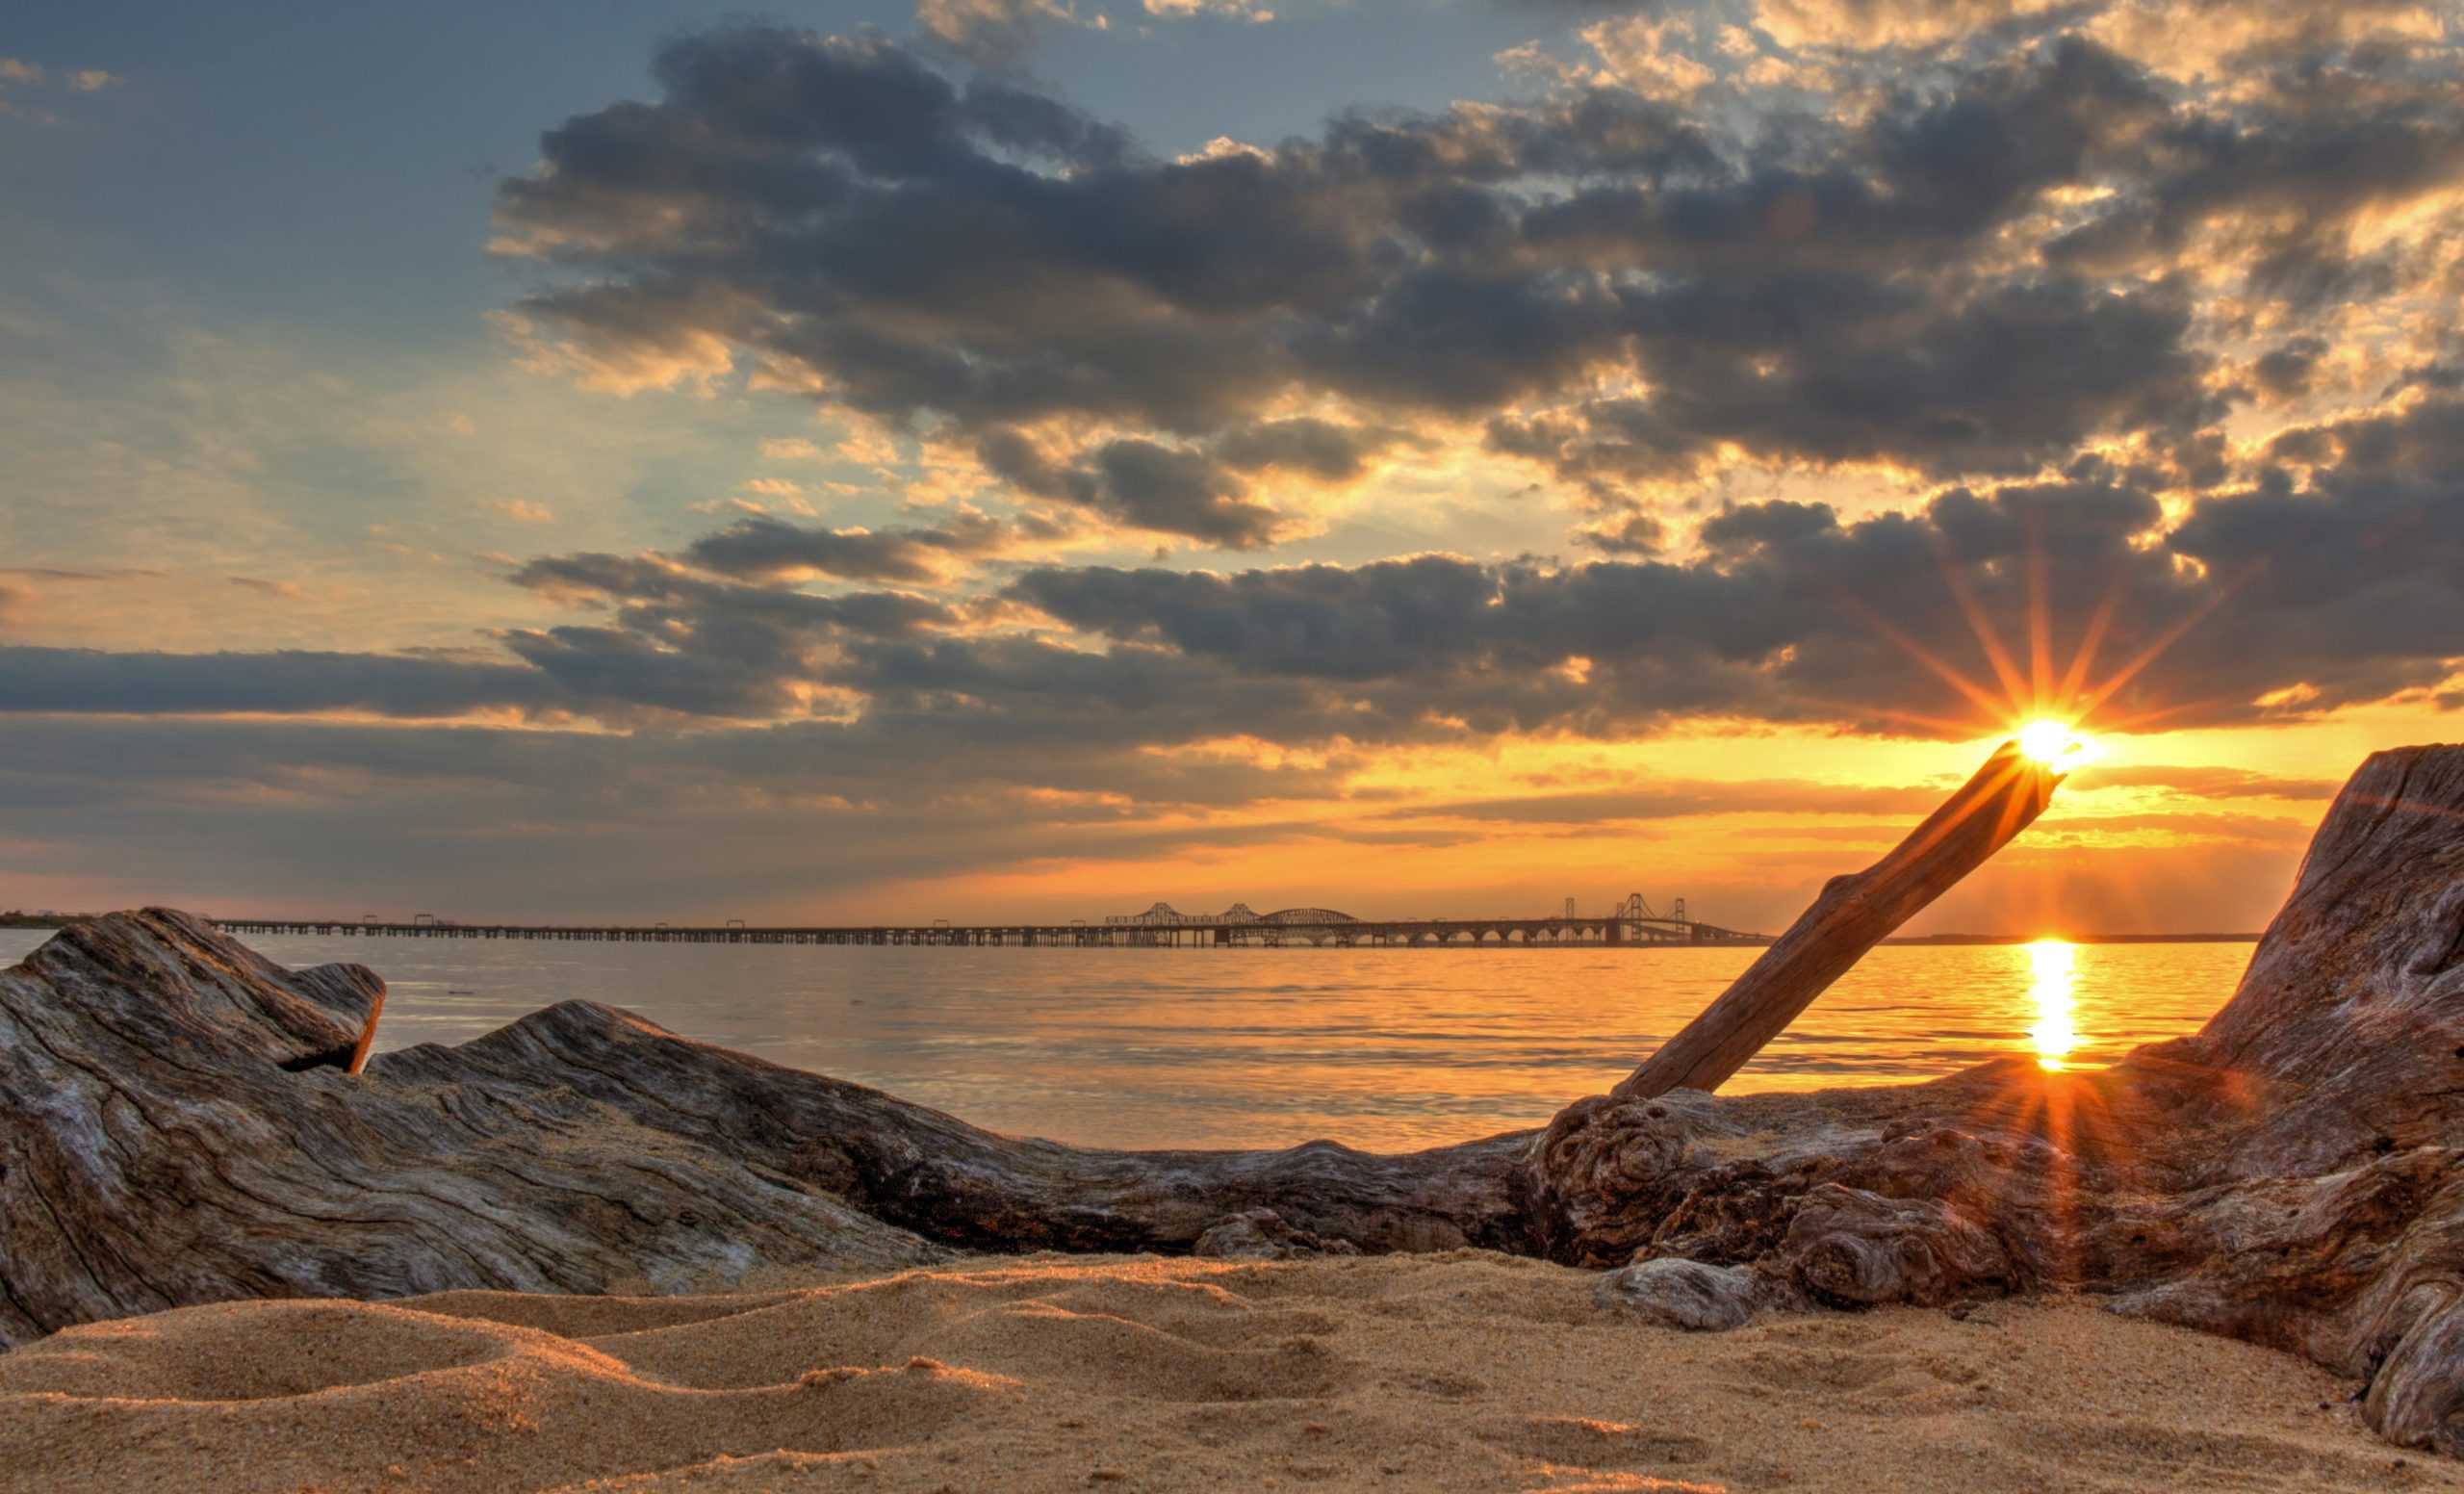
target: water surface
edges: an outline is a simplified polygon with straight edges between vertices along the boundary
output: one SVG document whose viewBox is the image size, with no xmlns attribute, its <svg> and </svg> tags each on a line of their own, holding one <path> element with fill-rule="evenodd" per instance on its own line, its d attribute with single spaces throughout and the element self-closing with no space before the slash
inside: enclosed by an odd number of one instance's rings
<svg viewBox="0 0 2464 1494">
<path fill-rule="evenodd" d="M 691 1037 L 888 1090 L 999 1131 L 1114 1146 L 1278 1146 L 1324 1136 L 1376 1150 L 1444 1144 L 1541 1122 L 1568 1100 L 1604 1090 L 1713 998 L 1758 952 L 1754 949 L 1130 949 L 609 944 L 268 936 L 250 941 L 286 965 L 357 960 L 390 983 L 377 1048 L 466 1041 L 556 999 L 585 998 L 621 1006 Z M 2027 946 L 1888 947 L 1875 950 L 1727 1087 L 1735 1093 L 1898 1082 L 1943 1074 L 2002 1053 L 2036 1051 L 2049 1029 L 2068 1033 L 2067 1067 L 2096 1068 L 2139 1043 L 2193 1031 L 2230 994 L 2250 944 L 2080 945 L 2068 958 L 2066 1025 L 2046 1020 L 2044 956 Z M 0 929 L 0 964 L 12 963 L 46 935 Z"/>
</svg>

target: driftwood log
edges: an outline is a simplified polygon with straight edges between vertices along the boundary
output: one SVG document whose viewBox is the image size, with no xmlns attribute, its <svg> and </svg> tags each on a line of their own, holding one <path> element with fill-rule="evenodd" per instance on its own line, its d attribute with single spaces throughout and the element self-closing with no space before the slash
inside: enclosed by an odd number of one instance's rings
<svg viewBox="0 0 2464 1494">
<path fill-rule="evenodd" d="M 1778 1096 L 1624 1091 L 1575 1103 L 1544 1129 L 1406 1155 L 1369 1155 L 1326 1142 L 1272 1152 L 1116 1152 L 999 1137 L 879 1093 L 702 1044 L 596 1003 L 563 1002 L 475 1042 L 377 1054 L 359 1075 L 298 1061 L 357 1046 L 382 985 L 356 966 L 287 972 L 182 914 L 119 914 L 66 930 L 0 980 L 0 1339 L 18 1342 L 77 1322 L 233 1297 L 405 1294 L 458 1286 L 573 1291 L 723 1285 L 765 1265 L 885 1266 L 1030 1248 L 1281 1252 L 1481 1246 L 1610 1268 L 1603 1296 L 1651 1299 L 1704 1326 L 1774 1307 L 1956 1302 L 2020 1291 L 2077 1290 L 2128 1312 L 2284 1347 L 2366 1383 L 2368 1421 L 2396 1443 L 2464 1453 L 2464 747 L 2380 753 L 2339 796 L 2236 994 L 2199 1035 L 2144 1048 L 2102 1072 L 2048 1072 L 2018 1057 L 1929 1084 Z"/>
<path fill-rule="evenodd" d="M 1998 851 L 2040 815 L 2063 775 L 2050 765 L 2026 756 L 2015 741 L 2004 743 L 1972 777 L 1884 859 L 1863 872 L 1832 879 L 1805 914 L 1708 1007 L 1610 1093 L 1613 1099 L 1648 1098 L 1681 1089 L 1714 1092 L 1792 1022 L 1809 1005 L 1877 944 Z"/>
</svg>

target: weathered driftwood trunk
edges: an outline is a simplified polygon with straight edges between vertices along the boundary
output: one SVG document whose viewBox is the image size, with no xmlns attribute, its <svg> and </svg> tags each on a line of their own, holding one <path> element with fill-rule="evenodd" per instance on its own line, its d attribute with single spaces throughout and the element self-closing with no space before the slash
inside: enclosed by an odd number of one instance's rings
<svg viewBox="0 0 2464 1494">
<path fill-rule="evenodd" d="M 2048 1073 L 2018 1056 L 1928 1085 L 1786 1096 L 1594 1098 L 1563 1111 L 1534 1146 L 1532 1218 L 1551 1255 L 1603 1265 L 1663 1256 L 1744 1269 L 1728 1280 L 1763 1302 L 1943 1302 L 2017 1291 L 2063 1288 L 2102 1295 L 2115 1309 L 2276 1345 L 2368 1382 L 2367 1418 L 2393 1441 L 2464 1455 L 2464 747 L 2382 752 L 2364 764 L 2329 810 L 2297 881 L 2233 998 L 2197 1036 L 2143 1048 L 2104 1072 Z"/>
<path fill-rule="evenodd" d="M 1801 1015 L 1808 1006 L 1877 944 L 1993 855 L 2040 814 L 2063 775 L 2025 755 L 2015 741 L 2006 743 L 1941 807 L 1872 868 L 1828 882 L 1813 905 L 1707 1008 L 1610 1093 L 1617 1099 L 1647 1098 L 1680 1089 L 1714 1092 Z"/>
<path fill-rule="evenodd" d="M 1187 1250 L 1226 1216 L 1271 1204 L 1371 1250 L 1514 1244 L 1520 1145 L 1510 1138 L 1393 1158 L 1320 1143 L 1276 1152 L 1113 1152 L 999 1137 L 878 1092 L 698 1043 L 595 1002 L 561 1002 L 472 1043 L 378 1054 L 356 1079 L 321 1061 L 352 1047 L 382 985 L 357 966 L 287 972 L 186 914 L 149 910 L 66 929 L 0 981 L 0 1342 L 84 1321 L 195 1301 L 271 1295 L 393 1296 L 466 1285 L 577 1292 L 726 1281 L 760 1265 L 799 1262 L 888 1266 L 948 1258 L 954 1248 Z"/>
<path fill-rule="evenodd" d="M 2429 748 L 2374 757 L 2330 810 L 2295 890 L 2232 1001 L 2198 1036 L 2144 1049 L 2103 1073 L 2047 1073 L 2017 1057 L 1928 1085 L 1793 1095 L 1612 1095 L 1578 1102 L 1544 1129 L 1410 1155 L 1375 1156 L 1322 1143 L 1277 1152 L 1113 1152 L 1001 1138 L 882 1094 L 699 1044 L 601 1005 L 564 1002 L 473 1043 L 379 1054 L 361 1076 L 285 1064 L 354 1043 L 382 987 L 356 966 L 287 973 L 178 914 L 120 914 L 64 933 L 0 981 L 0 1336 L 16 1341 L 78 1321 L 244 1295 L 391 1295 L 464 1285 L 577 1291 L 721 1283 L 771 1263 L 895 1266 L 967 1249 L 1408 1249 L 1468 1242 L 1606 1267 L 1655 1259 L 1743 1305 L 1934 1303 L 2039 1288 L 2099 1293 L 2118 1309 L 2276 1344 L 2368 1381 L 2371 1421 L 2397 1441 L 2464 1453 L 2464 748 Z"/>
</svg>

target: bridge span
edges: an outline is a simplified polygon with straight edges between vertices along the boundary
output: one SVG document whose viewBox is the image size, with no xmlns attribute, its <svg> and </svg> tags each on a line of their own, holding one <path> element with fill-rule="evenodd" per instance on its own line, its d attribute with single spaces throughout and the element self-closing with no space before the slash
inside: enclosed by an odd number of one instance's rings
<svg viewBox="0 0 2464 1494">
<path fill-rule="evenodd" d="M 1249 922 L 1147 923 L 1129 921 L 1050 923 L 1015 922 L 792 926 L 751 926 L 737 919 L 722 925 L 588 925 L 462 922 L 421 914 L 406 922 L 363 918 L 227 918 L 214 920 L 225 932 L 243 935 L 670 943 L 1130 948 L 1658 946 L 1769 943 L 1769 938 L 1687 919 L 1681 911 L 1659 915 L 1635 897 L 1604 914 L 1566 913 L 1534 917 L 1357 918 L 1322 910 L 1289 912 Z"/>
</svg>

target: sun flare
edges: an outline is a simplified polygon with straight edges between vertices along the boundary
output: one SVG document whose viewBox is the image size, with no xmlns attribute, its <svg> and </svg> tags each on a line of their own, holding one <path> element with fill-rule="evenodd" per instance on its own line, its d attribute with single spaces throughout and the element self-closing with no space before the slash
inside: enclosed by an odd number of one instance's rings
<svg viewBox="0 0 2464 1494">
<path fill-rule="evenodd" d="M 2033 979 L 2030 994 L 2037 1008 L 2038 1020 L 2029 1032 L 2041 1067 L 2050 1071 L 2065 1069 L 2066 1056 L 2078 1043 L 2074 1016 L 2075 945 L 2065 940 L 2046 937 L 2028 945 Z"/>
<path fill-rule="evenodd" d="M 2092 739 L 2076 732 L 2069 722 L 2048 717 L 2030 721 L 2018 730 L 2017 738 L 2022 754 L 2049 767 L 2066 771 L 2099 756 L 2099 750 Z"/>
</svg>

